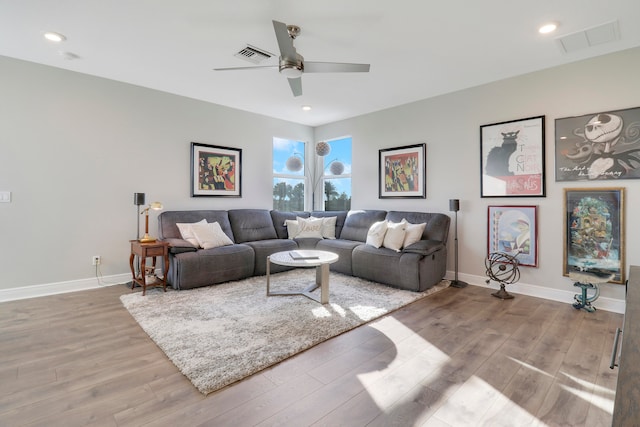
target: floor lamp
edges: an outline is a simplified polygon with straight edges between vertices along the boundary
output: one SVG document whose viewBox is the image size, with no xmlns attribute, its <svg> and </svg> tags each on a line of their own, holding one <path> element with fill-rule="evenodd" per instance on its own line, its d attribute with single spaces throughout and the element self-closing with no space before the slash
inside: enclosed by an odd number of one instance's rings
<svg viewBox="0 0 640 427">
<path fill-rule="evenodd" d="M 465 282 L 458 280 L 458 244 L 457 221 L 457 214 L 459 210 L 460 206 L 458 199 L 449 199 L 449 210 L 455 212 L 454 238 L 455 252 L 455 274 L 454 279 L 451 283 L 451 287 L 463 288 L 469 285 Z"/>
</svg>

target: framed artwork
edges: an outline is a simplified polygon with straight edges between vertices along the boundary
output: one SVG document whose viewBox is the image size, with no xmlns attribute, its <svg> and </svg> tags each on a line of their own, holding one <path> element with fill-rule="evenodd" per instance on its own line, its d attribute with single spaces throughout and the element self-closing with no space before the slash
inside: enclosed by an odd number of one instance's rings
<svg viewBox="0 0 640 427">
<path fill-rule="evenodd" d="M 209 196 L 220 197 L 241 197 L 241 183 L 242 149 L 209 145 L 191 142 L 191 197 Z"/>
<path fill-rule="evenodd" d="M 526 266 L 538 267 L 538 241 L 537 218 L 537 206 L 488 206 L 488 253 L 497 252 L 505 253 L 515 257 L 519 265 Z"/>
<path fill-rule="evenodd" d="M 481 197 L 545 197 L 545 116 L 528 118 L 493 124 L 484 125 L 480 127 L 481 150 Z"/>
<path fill-rule="evenodd" d="M 379 150 L 379 198 L 426 198 L 426 143 Z"/>
<path fill-rule="evenodd" d="M 630 179 L 640 179 L 640 107 L 628 109 L 589 114 L 575 117 L 555 119 L 555 178 L 556 182 L 569 181 L 584 181 Z"/>
<path fill-rule="evenodd" d="M 564 190 L 564 212 L 565 216 L 563 274 L 568 277 L 570 271 L 598 270 L 603 272 L 616 274 L 610 282 L 617 283 L 624 283 L 625 278 L 624 203 L 624 188 L 575 189 L 568 188 Z"/>
</svg>

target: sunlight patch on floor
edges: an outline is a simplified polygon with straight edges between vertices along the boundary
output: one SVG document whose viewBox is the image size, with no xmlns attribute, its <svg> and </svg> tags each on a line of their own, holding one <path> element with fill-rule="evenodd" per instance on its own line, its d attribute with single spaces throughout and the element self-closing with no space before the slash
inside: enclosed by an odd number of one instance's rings
<svg viewBox="0 0 640 427">
<path fill-rule="evenodd" d="M 583 390 L 567 385 L 560 385 L 563 389 L 589 402 L 600 409 L 610 414 L 613 414 L 615 391 L 584 380 L 564 372 L 559 373 L 563 375 L 580 386 Z M 584 390 L 592 390 L 590 391 L 582 391 Z"/>
<path fill-rule="evenodd" d="M 519 360 L 512 357 L 509 357 L 509 359 L 518 364 L 530 370 L 548 377 L 552 377 L 553 378 L 554 376 L 531 365 Z"/>
</svg>

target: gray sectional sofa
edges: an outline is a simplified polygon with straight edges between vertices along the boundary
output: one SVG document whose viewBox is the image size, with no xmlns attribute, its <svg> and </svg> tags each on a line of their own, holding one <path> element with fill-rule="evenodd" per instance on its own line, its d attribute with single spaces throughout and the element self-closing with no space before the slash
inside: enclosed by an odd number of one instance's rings
<svg viewBox="0 0 640 427">
<path fill-rule="evenodd" d="M 301 212 L 284 212 L 261 209 L 233 209 L 224 210 L 165 211 L 158 216 L 159 238 L 170 243 L 168 281 L 175 289 L 187 289 L 204 286 L 266 274 L 266 258 L 275 252 L 299 249 L 315 249 L 333 252 L 339 254 L 339 260 L 329 268 L 334 271 L 363 278 L 406 290 L 423 291 L 437 284 L 446 273 L 447 241 L 450 223 L 449 215 L 437 213 L 371 210 Z M 372 224 L 385 220 L 397 223 L 404 219 L 413 224 L 426 223 L 421 240 L 397 251 L 384 247 L 376 247 L 366 244 L 368 231 Z M 233 244 L 203 250 L 183 239 L 177 224 L 182 223 L 194 223 L 204 219 L 209 223 L 218 222 L 222 230 Z M 308 237 L 290 239 L 285 221 L 305 218 L 335 217 L 335 239 Z M 285 271 L 292 268 L 272 264 L 271 272 Z"/>
</svg>

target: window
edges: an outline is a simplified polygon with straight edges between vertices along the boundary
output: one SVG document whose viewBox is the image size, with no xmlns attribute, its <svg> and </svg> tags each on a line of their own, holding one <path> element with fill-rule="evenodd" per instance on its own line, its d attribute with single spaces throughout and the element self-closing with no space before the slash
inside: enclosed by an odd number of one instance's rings
<svg viewBox="0 0 640 427">
<path fill-rule="evenodd" d="M 314 181 L 314 188 L 316 192 L 320 191 L 320 194 L 315 196 L 315 202 L 319 203 L 323 206 L 323 210 L 349 210 L 351 207 L 351 176 L 352 154 L 352 139 L 350 136 L 325 142 L 326 146 L 322 146 L 321 143 L 316 144 L 316 148 L 315 153 L 319 160 L 317 164 L 322 168 L 322 173 Z"/>
<path fill-rule="evenodd" d="M 305 142 L 282 139 L 273 137 L 273 209 L 283 211 L 301 211 L 305 210 L 305 148 Z"/>
<path fill-rule="evenodd" d="M 273 209 L 284 211 L 301 211 L 306 210 L 305 206 L 310 206 L 312 210 L 349 210 L 351 206 L 351 136 L 315 144 L 315 149 L 309 149 L 312 157 L 310 165 L 315 166 L 315 170 L 305 162 L 306 145 L 304 142 L 277 138 L 273 138 Z"/>
</svg>

